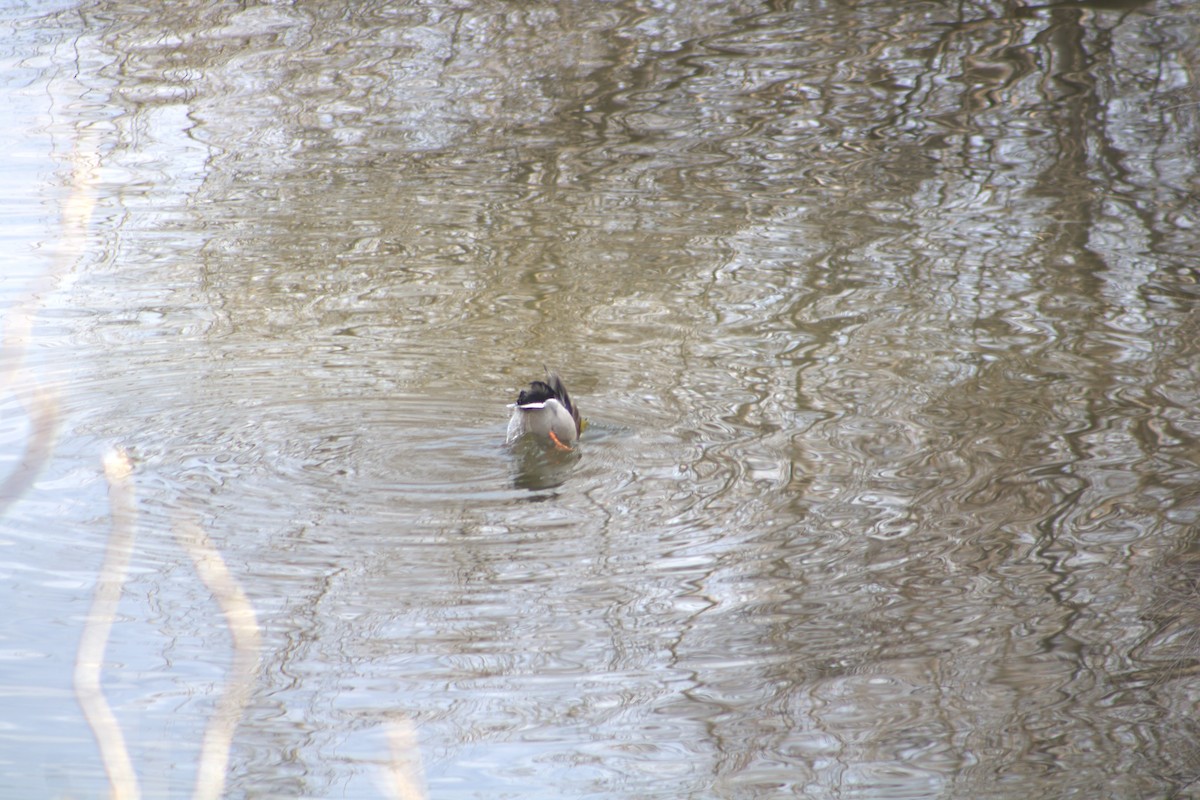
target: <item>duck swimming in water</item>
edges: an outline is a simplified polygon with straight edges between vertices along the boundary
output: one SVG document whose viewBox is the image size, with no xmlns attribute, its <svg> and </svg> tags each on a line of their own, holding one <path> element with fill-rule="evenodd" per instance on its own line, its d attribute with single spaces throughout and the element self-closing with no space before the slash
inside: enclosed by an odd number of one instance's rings
<svg viewBox="0 0 1200 800">
<path fill-rule="evenodd" d="M 583 427 L 580 413 L 571 400 L 565 386 L 557 374 L 548 373 L 545 381 L 534 380 L 528 387 L 520 392 L 516 402 L 508 406 L 513 410 L 507 430 L 507 442 L 510 443 L 526 434 L 530 434 L 539 439 L 549 439 L 557 449 L 569 450 L 578 439 Z"/>
</svg>

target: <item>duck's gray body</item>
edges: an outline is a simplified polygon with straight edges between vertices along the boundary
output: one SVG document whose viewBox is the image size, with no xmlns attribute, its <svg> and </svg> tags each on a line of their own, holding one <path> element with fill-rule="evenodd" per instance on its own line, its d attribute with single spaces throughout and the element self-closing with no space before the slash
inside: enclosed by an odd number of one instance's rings
<svg viewBox="0 0 1200 800">
<path fill-rule="evenodd" d="M 527 434 L 545 440 L 567 446 L 574 444 L 578 440 L 581 429 L 581 418 L 560 378 L 555 374 L 549 374 L 546 381 L 533 381 L 527 389 L 521 391 L 516 402 L 508 406 L 513 409 L 507 432 L 507 442 L 511 442 Z"/>
</svg>

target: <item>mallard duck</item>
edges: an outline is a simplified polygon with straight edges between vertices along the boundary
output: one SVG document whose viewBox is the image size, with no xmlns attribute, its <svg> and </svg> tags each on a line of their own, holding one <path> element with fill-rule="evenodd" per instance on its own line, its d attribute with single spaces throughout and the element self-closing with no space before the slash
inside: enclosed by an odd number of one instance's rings
<svg viewBox="0 0 1200 800">
<path fill-rule="evenodd" d="M 548 438 L 558 449 L 569 450 L 578 439 L 583 426 L 579 411 L 572 402 L 565 386 L 557 374 L 547 372 L 546 381 L 535 380 L 525 389 L 520 392 L 516 402 L 507 406 L 513 410 L 507 430 L 507 442 L 510 443 L 528 433 L 540 439 Z"/>
</svg>

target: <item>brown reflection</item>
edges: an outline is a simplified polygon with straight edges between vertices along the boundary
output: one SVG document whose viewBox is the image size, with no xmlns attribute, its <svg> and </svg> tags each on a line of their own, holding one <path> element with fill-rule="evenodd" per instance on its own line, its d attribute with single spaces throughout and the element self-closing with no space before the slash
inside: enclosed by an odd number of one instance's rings
<svg viewBox="0 0 1200 800">
<path fill-rule="evenodd" d="M 1190 690 L 1200 673 L 1200 548 L 1193 537 L 1184 546 L 1164 558 L 1148 591 L 1151 601 L 1145 617 L 1153 627 L 1149 634 L 1129 653 L 1132 669 L 1119 677 L 1112 695 L 1119 702 L 1130 703 L 1130 697 L 1143 697 L 1161 712 L 1153 721 L 1136 727 L 1139 733 L 1155 743 L 1157 752 L 1147 754 L 1147 768 L 1167 778 L 1182 793 L 1200 783 L 1200 748 L 1196 743 L 1200 730 L 1194 718 Z"/>
<path fill-rule="evenodd" d="M 1127 680 L 1160 682 L 1186 679 L 1200 674 L 1200 546 L 1194 541 L 1185 549 L 1165 557 L 1153 595 L 1155 601 L 1148 614 L 1155 624 L 1155 628 L 1147 639 L 1131 653 L 1139 667 L 1127 676 Z"/>
</svg>

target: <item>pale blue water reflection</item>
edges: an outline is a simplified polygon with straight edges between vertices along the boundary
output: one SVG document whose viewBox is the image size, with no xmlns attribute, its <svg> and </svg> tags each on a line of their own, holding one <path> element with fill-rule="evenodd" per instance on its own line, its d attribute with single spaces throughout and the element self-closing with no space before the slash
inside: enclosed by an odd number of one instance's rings
<svg viewBox="0 0 1200 800">
<path fill-rule="evenodd" d="M 1187 797 L 1197 786 L 1195 557 L 1198 461 L 1195 189 L 1200 110 L 1194 79 L 1200 19 L 1188 3 L 1014 5 L 997 3 L 593 4 L 173 4 L 157 9 L 105 2 L 0 12 L 6 147 L 0 234 L 13 263 L 4 278 L 0 599 L 11 612 L 0 630 L 0 783 L 11 796 L 102 797 L 118 781 L 81 709 L 77 660 L 111 550 L 113 489 L 100 458 L 123 447 L 139 517 L 99 677 L 142 797 L 176 797 L 216 786 L 234 797 L 400 797 L 409 778 L 429 797 Z M 562 373 L 591 424 L 577 455 L 557 460 L 504 447 L 505 405 L 545 364 Z M 251 606 L 262 641 L 248 698 L 224 689 L 236 663 L 238 618 L 178 533 L 199 525 Z M 222 708 L 237 712 L 227 763 L 208 773 L 201 738 Z"/>
</svg>

